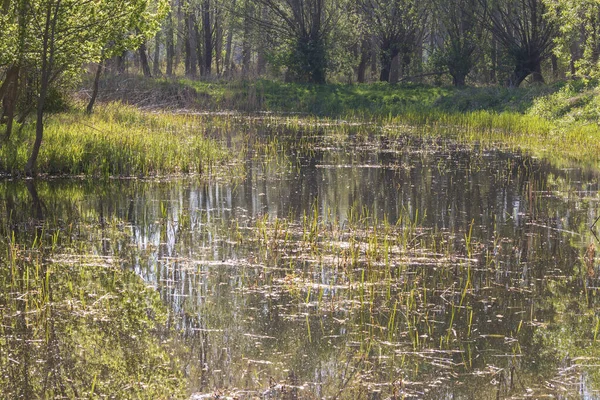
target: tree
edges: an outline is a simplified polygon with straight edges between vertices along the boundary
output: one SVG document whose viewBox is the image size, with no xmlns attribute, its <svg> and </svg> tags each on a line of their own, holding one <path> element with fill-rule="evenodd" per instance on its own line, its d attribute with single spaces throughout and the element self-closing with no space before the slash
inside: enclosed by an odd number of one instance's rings
<svg viewBox="0 0 600 400">
<path fill-rule="evenodd" d="M 213 11 L 214 2 L 212 5 L 210 0 L 203 0 L 201 5 L 202 23 L 203 53 L 203 57 L 201 69 L 202 75 L 210 76 L 212 72 L 212 59 L 214 43 L 213 42 L 213 35 L 214 31 L 213 26 L 213 22 L 215 22 L 214 9 Z"/>
<path fill-rule="evenodd" d="M 136 42 L 128 39 L 145 37 L 144 33 L 154 33 L 158 19 L 166 9 L 164 1 L 152 2 L 148 0 L 98 0 L 91 2 L 87 0 L 4 0 L 3 7 L 9 16 L 16 19 L 16 24 L 19 35 L 4 38 L 13 42 L 5 46 L 15 49 L 10 61 L 12 66 L 21 71 L 26 69 L 28 81 L 36 95 L 36 132 L 32 150 L 25 169 L 26 175 L 34 175 L 36 162 L 43 139 L 43 124 L 46 102 L 50 91 L 62 82 L 73 81 L 85 63 L 92 62 L 99 62 L 108 49 L 121 47 Z"/>
<path fill-rule="evenodd" d="M 415 49 L 419 40 L 422 36 L 423 32 L 422 28 L 428 15 L 428 10 L 424 2 L 417 0 L 359 0 L 357 4 L 363 16 L 379 42 L 379 55 L 381 66 L 380 81 L 390 82 L 390 73 L 392 69 L 392 64 L 396 57 L 400 57 L 402 66 L 407 67 L 411 61 L 411 55 Z"/>
<path fill-rule="evenodd" d="M 151 76 L 150 69 L 147 58 L 145 42 L 155 31 L 158 36 L 158 23 L 160 16 L 164 14 L 168 8 L 167 2 L 160 2 L 155 4 L 156 8 L 146 8 L 147 4 L 140 2 L 136 3 L 138 7 L 135 12 L 128 15 L 124 14 L 118 24 L 111 27 L 103 31 L 104 35 L 102 39 L 104 43 L 101 48 L 101 53 L 93 85 L 93 89 L 91 97 L 87 107 L 87 114 L 91 113 L 98 93 L 99 82 L 105 60 L 113 57 L 122 55 L 127 49 L 138 49 L 143 73 L 147 77 Z M 154 69 L 158 69 L 158 57 L 156 57 Z M 155 75 L 160 75 L 160 69 L 158 71 Z"/>
<path fill-rule="evenodd" d="M 234 24 L 236 15 L 235 11 L 236 7 L 236 0 L 229 0 L 228 9 L 228 19 L 227 36 L 225 46 L 225 57 L 223 61 L 223 71 L 226 75 L 230 74 L 231 70 L 231 59 L 233 46 Z"/>
<path fill-rule="evenodd" d="M 273 17 L 268 23 L 264 20 L 257 18 L 258 22 L 265 28 L 270 30 L 287 40 L 289 47 L 286 63 L 289 75 L 294 81 L 316 83 L 325 83 L 327 68 L 327 40 L 335 26 L 339 11 L 337 0 L 256 0 L 256 3 L 263 5 L 270 11 Z"/>
<path fill-rule="evenodd" d="M 436 0 L 434 3 L 434 8 L 439 16 L 444 35 L 444 43 L 440 53 L 440 63 L 447 68 L 449 74 L 452 76 L 454 85 L 460 87 L 465 85 L 467 75 L 469 74 L 475 63 L 474 55 L 483 36 L 483 25 L 478 22 L 476 13 L 480 12 L 480 3 L 476 0 Z"/>
<path fill-rule="evenodd" d="M 541 63 L 551 55 L 555 44 L 554 40 L 557 33 L 557 25 L 548 18 L 546 5 L 540 0 L 491 0 L 491 2 L 485 5 L 486 10 L 481 17 L 482 22 L 487 24 L 497 42 L 501 45 L 512 61 L 515 68 L 505 84 L 510 87 L 518 87 L 529 75 L 533 75 L 534 82 L 543 82 Z"/>
<path fill-rule="evenodd" d="M 173 14 L 171 9 L 169 11 L 166 18 L 165 30 L 166 58 L 166 75 L 169 77 L 173 76 L 174 63 L 175 53 L 174 30 Z"/>
<path fill-rule="evenodd" d="M 185 72 L 187 76 L 195 77 L 197 73 L 197 64 L 199 59 L 198 54 L 198 48 L 199 36 L 194 5 L 192 4 L 192 0 L 187 0 L 185 10 L 185 65 Z"/>
<path fill-rule="evenodd" d="M 10 138 L 17 106 L 18 96 L 23 84 L 22 75 L 27 65 L 31 64 L 30 55 L 27 49 L 32 33 L 28 30 L 27 3 L 23 0 L 14 1 L 4 0 L 2 6 L 2 13 L 0 13 L 0 68 L 5 68 L 5 75 L 0 90 L 0 100 L 2 107 L 2 113 L 0 117 L 0 123 L 6 123 L 4 139 L 6 141 Z"/>
<path fill-rule="evenodd" d="M 557 38 L 555 53 L 561 58 L 568 62 L 571 75 L 575 75 L 579 69 L 582 74 L 593 75 L 598 72 L 598 64 L 600 56 L 600 2 L 593 0 L 546 0 L 545 3 L 549 10 L 548 13 L 559 27 L 560 34 Z"/>
</svg>

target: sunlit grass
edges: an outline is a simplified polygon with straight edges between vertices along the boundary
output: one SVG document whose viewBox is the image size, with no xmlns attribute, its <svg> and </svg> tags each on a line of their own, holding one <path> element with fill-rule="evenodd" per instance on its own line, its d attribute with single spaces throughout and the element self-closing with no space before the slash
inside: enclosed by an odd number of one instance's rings
<svg viewBox="0 0 600 400">
<path fill-rule="evenodd" d="M 150 113 L 119 103 L 112 103 L 98 107 L 93 115 L 89 116 L 78 110 L 49 116 L 45 123 L 44 138 L 37 166 L 41 173 L 53 175 L 84 175 L 100 177 L 119 176 L 145 176 L 168 175 L 184 173 L 207 174 L 217 172 L 217 167 L 230 166 L 234 161 L 234 155 L 216 141 L 207 137 L 207 133 L 216 126 L 208 126 L 197 116 Z M 20 134 L 15 134 L 10 143 L 1 148 L 0 170 L 14 173 L 24 169 L 34 135 L 35 125 L 25 125 Z"/>
<path fill-rule="evenodd" d="M 525 115 L 512 112 L 497 113 L 488 111 L 474 111 L 460 114 L 440 112 L 407 114 L 390 119 L 390 123 L 402 124 L 421 127 L 420 131 L 429 136 L 446 136 L 462 141 L 481 144 L 487 148 L 501 148 L 522 151 L 540 158 L 546 158 L 559 167 L 575 163 L 587 166 L 598 167 L 600 160 L 598 156 L 600 152 L 600 127 L 596 124 L 558 124 L 542 117 L 534 115 Z"/>
</svg>

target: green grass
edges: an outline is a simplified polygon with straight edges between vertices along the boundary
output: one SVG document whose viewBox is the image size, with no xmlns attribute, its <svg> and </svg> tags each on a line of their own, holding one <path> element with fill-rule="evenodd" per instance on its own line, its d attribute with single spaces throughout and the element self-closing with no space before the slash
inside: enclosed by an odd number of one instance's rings
<svg viewBox="0 0 600 400">
<path fill-rule="evenodd" d="M 551 85 L 519 88 L 485 87 L 458 89 L 451 87 L 439 87 L 417 84 L 392 85 L 385 83 L 355 84 L 330 84 L 324 85 L 289 83 L 260 79 L 252 81 L 204 81 L 185 78 L 169 79 L 149 79 L 138 76 L 126 76 L 126 78 L 112 77 L 106 78 L 100 96 L 103 101 L 118 100 L 143 107 L 200 109 L 210 111 L 232 110 L 253 112 L 260 111 L 307 114 L 325 117 L 345 117 L 379 118 L 411 111 L 427 111 L 464 112 L 485 110 L 496 112 L 508 111 L 526 113 L 538 99 L 550 96 L 566 87 L 577 86 L 578 91 L 594 85 L 561 82 Z"/>
<path fill-rule="evenodd" d="M 452 91 L 447 88 L 438 88 L 416 85 L 395 86 L 386 84 L 370 84 L 366 85 L 346 84 L 336 84 L 322 85 L 287 83 L 263 80 L 252 82 L 245 81 L 216 83 L 184 80 L 180 82 L 190 85 L 198 94 L 199 106 L 208 109 L 252 111 L 264 111 L 305 114 L 324 117 L 335 117 L 378 118 L 394 113 L 426 107 L 433 107 L 436 100 Z"/>
<path fill-rule="evenodd" d="M 101 177 L 118 176 L 150 176 L 186 173 L 209 174 L 217 171 L 217 167 L 228 165 L 234 162 L 234 157 L 229 151 L 207 136 L 214 125 L 207 126 L 201 117 L 170 114 L 160 114 L 140 111 L 134 107 L 116 103 L 98 106 L 93 115 L 89 116 L 78 110 L 50 115 L 45 122 L 44 137 L 37 165 L 41 173 L 52 175 L 84 175 Z M 34 135 L 34 123 L 25 126 L 21 133 L 15 133 L 10 142 L 0 149 L 0 172 L 17 173 L 24 169 Z"/>
</svg>

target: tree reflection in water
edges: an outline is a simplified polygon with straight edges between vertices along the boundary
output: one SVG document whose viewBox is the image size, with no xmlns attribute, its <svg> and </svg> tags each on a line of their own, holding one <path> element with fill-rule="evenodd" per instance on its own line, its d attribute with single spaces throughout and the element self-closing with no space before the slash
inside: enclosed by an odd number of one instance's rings
<svg viewBox="0 0 600 400">
<path fill-rule="evenodd" d="M 3 182 L 0 192 L 4 199 L 0 307 L 2 313 L 1 388 L 12 397 L 86 397 L 105 394 L 120 398 L 220 395 L 272 398 L 498 398 L 514 396 L 598 397 L 598 316 L 596 310 L 598 280 L 597 261 L 584 258 L 593 237 L 588 229 L 598 213 L 598 176 L 592 172 L 556 169 L 545 163 L 517 155 L 464 148 L 451 143 L 403 138 L 392 141 L 356 135 L 344 142 L 311 132 L 305 138 L 278 136 L 276 152 L 266 139 L 265 151 L 247 152 L 245 180 L 240 184 L 178 180 L 162 182 L 113 181 L 102 185 L 86 181 L 40 182 L 35 186 Z M 292 148 L 290 143 L 303 143 L 304 148 Z"/>
</svg>

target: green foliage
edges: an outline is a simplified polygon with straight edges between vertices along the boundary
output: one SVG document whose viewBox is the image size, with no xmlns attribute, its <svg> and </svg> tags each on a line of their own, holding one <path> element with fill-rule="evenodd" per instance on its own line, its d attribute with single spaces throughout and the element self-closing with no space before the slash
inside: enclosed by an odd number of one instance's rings
<svg viewBox="0 0 600 400">
<path fill-rule="evenodd" d="M 314 83 L 325 83 L 326 78 L 327 62 L 326 47 L 324 41 L 318 38 L 314 39 L 302 37 L 297 39 L 290 49 L 290 53 L 286 64 L 288 68 L 289 78 L 295 82 Z"/>
<path fill-rule="evenodd" d="M 272 35 L 279 38 L 279 45 L 284 45 L 286 56 L 280 59 L 288 69 L 288 79 L 297 82 L 325 84 L 328 65 L 327 58 L 329 36 L 335 28 L 333 21 L 337 20 L 339 0 L 308 0 L 304 1 L 294 0 L 283 1 L 279 0 L 258 0 L 257 3 L 265 7 L 271 13 L 270 22 L 262 24 Z"/>
<path fill-rule="evenodd" d="M 535 99 L 529 113 L 541 116 L 550 120 L 554 120 L 563 125 L 570 125 L 574 123 L 595 124 L 600 118 L 600 91 L 596 82 L 574 81 L 570 81 L 559 90 L 552 94 Z"/>
<path fill-rule="evenodd" d="M 376 37 L 379 47 L 378 54 L 381 66 L 380 81 L 390 81 L 390 75 L 393 61 L 398 55 L 401 65 L 405 70 L 409 66 L 419 39 L 423 37 L 425 24 L 428 17 L 428 7 L 425 3 L 414 0 L 386 0 L 378 2 L 374 2 L 367 0 L 360 0 L 356 4 L 368 28 L 368 32 Z"/>
<path fill-rule="evenodd" d="M 45 112 L 49 113 L 66 112 L 70 107 L 70 99 L 67 93 L 57 90 L 59 89 L 54 87 L 50 88 L 47 99 L 45 103 L 44 108 Z"/>
<path fill-rule="evenodd" d="M 7 117 L 7 137 L 14 118 L 14 105 L 24 105 L 24 109 L 16 111 L 25 114 L 36 108 L 36 129 L 30 157 L 25 167 L 26 174 L 35 174 L 37 158 L 43 137 L 43 112 L 61 109 L 59 92 L 68 90 L 80 74 L 84 64 L 100 60 L 113 51 L 123 51 L 124 47 L 136 45 L 158 29 L 158 21 L 163 18 L 168 6 L 168 0 L 99 0 L 95 1 L 77 0 L 7 0 L 2 3 L 2 13 L 10 17 L 0 19 L 0 27 L 17 34 L 0 38 L 5 55 L 0 62 L 0 67 L 8 66 L 9 86 L 0 89 L 0 100 L 3 106 L 2 114 Z M 34 108 L 32 98 L 36 99 Z M 45 104 L 49 99 L 52 104 Z"/>
<path fill-rule="evenodd" d="M 457 113 L 484 110 L 496 112 L 511 112 L 524 113 L 528 111 L 536 99 L 542 98 L 558 90 L 558 85 L 551 86 L 534 86 L 523 88 L 490 87 L 472 88 L 467 88 L 460 90 L 455 90 L 437 98 L 435 106 L 443 111 Z"/>
<path fill-rule="evenodd" d="M 464 86 L 466 77 L 475 65 L 475 58 L 483 36 L 483 25 L 477 21 L 477 14 L 480 13 L 481 3 L 473 0 L 453 0 L 451 1 L 433 1 L 434 7 L 445 31 L 443 46 L 436 52 L 437 64 L 444 67 L 452 77 L 454 86 Z"/>
<path fill-rule="evenodd" d="M 559 27 L 560 33 L 556 38 L 556 45 L 555 54 L 566 64 L 572 63 L 571 67 L 576 74 L 598 76 L 600 39 L 600 28 L 598 23 L 600 19 L 600 2 L 593 0 L 544 0 L 549 10 L 548 13 Z"/>
</svg>

